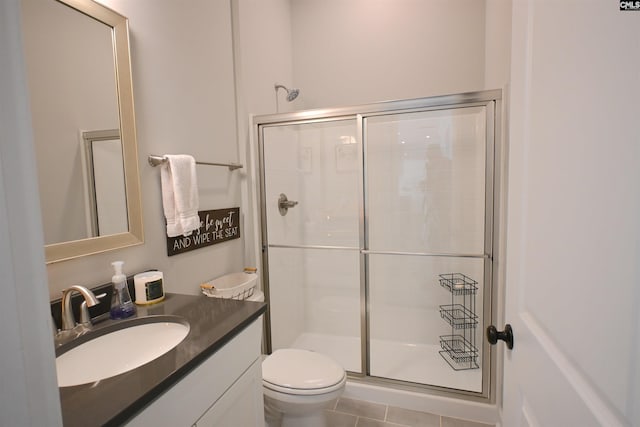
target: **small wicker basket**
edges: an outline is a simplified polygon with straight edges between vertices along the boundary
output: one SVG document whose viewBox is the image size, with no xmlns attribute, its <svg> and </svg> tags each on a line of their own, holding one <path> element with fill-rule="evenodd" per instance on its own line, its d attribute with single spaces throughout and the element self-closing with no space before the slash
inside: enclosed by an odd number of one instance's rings
<svg viewBox="0 0 640 427">
<path fill-rule="evenodd" d="M 251 297 L 254 293 L 258 284 L 258 276 L 255 268 L 245 268 L 243 273 L 233 273 L 205 282 L 200 285 L 203 294 L 210 297 L 229 299 L 244 300 Z"/>
</svg>

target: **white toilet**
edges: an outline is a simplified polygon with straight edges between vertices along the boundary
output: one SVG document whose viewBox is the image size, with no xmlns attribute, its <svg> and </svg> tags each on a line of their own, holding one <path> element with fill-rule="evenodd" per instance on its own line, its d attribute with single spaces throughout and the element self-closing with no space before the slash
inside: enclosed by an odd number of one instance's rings
<svg viewBox="0 0 640 427">
<path fill-rule="evenodd" d="M 264 399 L 265 405 L 265 417 L 268 427 L 326 427 L 325 412 L 344 391 L 346 380 L 346 374 L 343 368 L 327 356 L 306 350 L 296 349 L 278 349 L 262 362 Z"/>
<path fill-rule="evenodd" d="M 262 363 L 262 371 L 266 426 L 271 427 L 326 427 L 325 412 L 344 391 L 347 376 L 343 368 L 336 362 L 330 358 L 320 353 L 299 349 L 278 349 L 264 359 Z M 263 292 L 258 292 L 247 300 L 260 301 L 264 300 Z"/>
</svg>

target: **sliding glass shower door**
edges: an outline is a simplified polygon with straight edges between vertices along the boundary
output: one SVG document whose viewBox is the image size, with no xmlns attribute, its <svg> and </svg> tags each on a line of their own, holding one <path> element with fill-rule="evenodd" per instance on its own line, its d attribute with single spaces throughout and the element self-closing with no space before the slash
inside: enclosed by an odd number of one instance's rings
<svg viewBox="0 0 640 427">
<path fill-rule="evenodd" d="M 279 348 L 302 348 L 324 353 L 339 362 L 350 373 L 363 379 L 489 397 L 490 348 L 483 341 L 483 331 L 491 321 L 494 238 L 494 132 L 499 91 L 456 96 L 393 102 L 360 107 L 257 117 L 256 122 L 260 156 L 262 217 L 263 267 L 269 304 L 268 340 L 271 352 Z"/>
<path fill-rule="evenodd" d="M 487 119 L 485 106 L 478 106 L 411 113 L 378 115 L 364 119 L 365 176 L 367 224 L 366 234 L 369 301 L 370 376 L 380 377 L 478 392 L 482 391 L 481 352 L 482 298 L 485 272 L 486 198 Z M 459 279 L 459 288 L 451 288 L 449 279 Z"/>
<path fill-rule="evenodd" d="M 266 223 L 263 240 L 268 240 L 268 291 L 270 307 L 271 350 L 281 348 L 302 348 L 325 353 L 340 363 L 350 372 L 361 372 L 360 257 L 360 200 L 361 174 L 359 164 L 361 145 L 357 142 L 356 119 L 297 124 L 285 124 L 263 128 L 263 156 L 264 214 Z"/>
</svg>

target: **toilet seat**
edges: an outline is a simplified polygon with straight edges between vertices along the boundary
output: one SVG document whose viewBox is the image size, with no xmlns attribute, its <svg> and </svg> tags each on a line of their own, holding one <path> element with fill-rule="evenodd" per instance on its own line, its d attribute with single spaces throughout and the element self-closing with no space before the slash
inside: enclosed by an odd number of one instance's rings
<svg viewBox="0 0 640 427">
<path fill-rule="evenodd" d="M 264 387 L 277 392 L 296 395 L 316 395 L 330 393 L 343 387 L 346 380 L 346 374 L 342 367 L 326 356 L 306 350 L 296 349 L 279 349 L 265 359 L 262 364 L 263 378 Z"/>
</svg>

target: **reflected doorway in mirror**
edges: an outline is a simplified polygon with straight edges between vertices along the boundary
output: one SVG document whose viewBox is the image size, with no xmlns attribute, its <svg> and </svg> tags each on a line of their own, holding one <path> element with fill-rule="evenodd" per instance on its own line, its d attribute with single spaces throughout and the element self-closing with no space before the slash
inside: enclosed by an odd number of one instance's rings
<svg viewBox="0 0 640 427">
<path fill-rule="evenodd" d="M 85 194 L 87 193 L 85 210 L 87 233 L 90 237 L 122 233 L 128 231 L 128 221 L 126 213 L 126 198 L 124 168 L 119 129 L 82 132 L 83 147 L 84 181 Z"/>
</svg>

